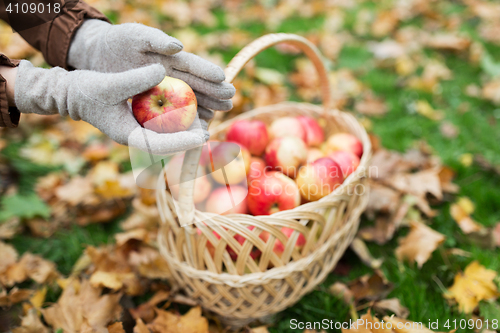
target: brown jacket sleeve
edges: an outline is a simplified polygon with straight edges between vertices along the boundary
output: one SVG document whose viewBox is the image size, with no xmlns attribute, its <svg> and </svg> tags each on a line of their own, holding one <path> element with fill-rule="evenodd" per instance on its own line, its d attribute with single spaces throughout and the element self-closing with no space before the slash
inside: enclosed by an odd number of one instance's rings
<svg viewBox="0 0 500 333">
<path fill-rule="evenodd" d="M 45 59 L 50 66 L 59 66 L 68 69 L 66 62 L 69 49 L 70 43 L 74 34 L 86 18 L 91 18 L 109 21 L 104 15 L 94 8 L 83 2 L 80 1 L 69 8 L 63 7 L 61 13 L 53 20 L 30 29 L 23 30 L 18 33 L 32 46 L 42 52 Z M 8 107 L 6 95 L 6 83 L 4 78 L 0 74 L 0 127 L 17 127 L 20 116 L 19 111 L 14 107 Z M 13 66 L 18 66 L 19 60 L 12 60 L 0 53 L 0 65 Z M 9 24 L 4 2 L 0 0 L 0 18 Z"/>
</svg>

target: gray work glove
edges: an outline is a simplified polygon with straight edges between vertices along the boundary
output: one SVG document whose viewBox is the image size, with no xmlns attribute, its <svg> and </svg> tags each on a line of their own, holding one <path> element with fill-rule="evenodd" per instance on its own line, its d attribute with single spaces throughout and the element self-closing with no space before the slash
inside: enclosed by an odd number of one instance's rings
<svg viewBox="0 0 500 333">
<path fill-rule="evenodd" d="M 141 127 L 133 116 L 128 98 L 154 87 L 162 81 L 165 75 L 163 66 L 156 64 L 119 73 L 101 73 L 92 71 L 80 70 L 70 72 L 58 67 L 47 69 L 34 67 L 29 61 L 22 60 L 19 66 L 15 86 L 15 103 L 21 113 L 34 113 L 43 115 L 60 114 L 64 117 L 68 115 L 74 120 L 83 120 L 94 126 L 118 143 L 131 146 L 156 155 L 164 155 L 189 149 L 199 146 L 208 140 L 207 123 L 203 120 L 196 119 L 188 131 L 166 134 L 160 134 Z"/>
<path fill-rule="evenodd" d="M 197 98 L 199 115 L 201 119 L 210 120 L 213 116 L 213 110 L 228 111 L 233 107 L 230 99 L 234 96 L 235 90 L 232 84 L 224 82 L 225 76 L 223 70 L 214 64 L 193 54 L 181 51 L 183 47 L 181 42 L 158 29 L 135 23 L 129 23 L 118 25 L 112 25 L 104 21 L 93 19 L 87 19 L 77 31 L 71 43 L 67 61 L 68 65 L 78 69 L 85 69 L 108 73 L 113 72 L 121 72 L 151 64 L 159 63 L 163 65 L 166 71 L 166 75 L 185 81 L 194 91 Z"/>
</svg>

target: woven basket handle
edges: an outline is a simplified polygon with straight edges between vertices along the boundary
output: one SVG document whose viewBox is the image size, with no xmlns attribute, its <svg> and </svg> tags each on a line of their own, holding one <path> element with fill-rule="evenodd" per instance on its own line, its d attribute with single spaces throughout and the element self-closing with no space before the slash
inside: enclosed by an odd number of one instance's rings
<svg viewBox="0 0 500 333">
<path fill-rule="evenodd" d="M 314 65 L 318 73 L 322 92 L 322 100 L 325 111 L 329 109 L 331 103 L 330 86 L 326 68 L 319 52 L 315 45 L 303 37 L 293 34 L 278 33 L 265 35 L 255 40 L 242 49 L 230 62 L 225 70 L 226 82 L 231 83 L 249 61 L 264 50 L 279 43 L 287 43 L 295 46 L 304 52 Z M 188 225 L 193 221 L 195 208 L 193 200 L 194 188 L 194 180 L 188 180 L 195 178 L 198 164 L 201 154 L 201 147 L 186 152 L 182 169 L 178 205 L 180 210 L 178 214 L 181 225 Z M 223 112 L 216 112 L 215 118 L 222 116 Z"/>
</svg>

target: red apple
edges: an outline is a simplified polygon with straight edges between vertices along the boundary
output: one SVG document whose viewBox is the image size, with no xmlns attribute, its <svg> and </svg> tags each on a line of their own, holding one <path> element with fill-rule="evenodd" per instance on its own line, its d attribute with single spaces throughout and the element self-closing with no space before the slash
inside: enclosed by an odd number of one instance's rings
<svg viewBox="0 0 500 333">
<path fill-rule="evenodd" d="M 233 261 L 237 260 L 238 256 L 234 250 L 228 245 L 227 244 L 226 249 L 230 256 Z M 251 252 L 250 255 L 251 258 L 254 259 L 258 258 L 261 254 L 261 251 L 254 247 Z M 239 234 L 235 234 L 234 238 L 238 241 L 241 246 L 245 242 L 246 238 L 243 236 Z M 208 241 L 207 242 L 207 248 L 213 259 L 215 251 L 215 247 Z M 213 231 L 214 236 L 215 235 L 217 239 L 221 239 L 221 237 L 217 232 Z M 247 226 L 248 230 L 252 230 L 256 227 L 254 226 Z M 201 229 L 197 229 L 197 231 L 198 235 L 202 235 Z"/>
<path fill-rule="evenodd" d="M 233 261 L 237 261 L 238 256 L 234 250 L 228 245 L 227 248 L 226 248 Z M 257 258 L 261 255 L 261 251 L 254 247 L 251 251 L 250 256 L 253 260 Z M 243 244 L 246 240 L 247 239 L 243 236 L 239 234 L 235 234 L 234 238 L 238 241 L 240 245 L 244 245 Z M 250 230 L 254 230 L 256 226 L 248 226 L 246 227 Z"/>
<path fill-rule="evenodd" d="M 252 155 L 259 156 L 263 153 L 268 143 L 269 139 L 266 123 L 258 120 L 250 121 L 252 120 L 241 120 L 233 123 L 229 128 L 226 135 L 226 140 L 236 142 L 247 148 Z"/>
<path fill-rule="evenodd" d="M 297 118 L 289 117 L 282 117 L 284 118 L 279 118 L 273 121 L 269 129 L 269 132 L 273 138 L 288 136 L 294 136 L 299 138 L 306 142 L 306 133 L 301 123 Z"/>
<path fill-rule="evenodd" d="M 251 157 L 250 162 L 249 170 L 247 176 L 248 184 L 250 184 L 252 180 L 256 179 L 263 175 L 267 167 L 263 159 L 262 159 L 258 157 Z"/>
<path fill-rule="evenodd" d="M 273 249 L 273 250 L 279 257 L 283 253 L 285 249 L 285 245 L 279 240 L 275 238 L 275 243 Z M 306 240 L 304 235 L 300 233 L 295 244 L 295 246 L 299 251 L 305 244 Z M 290 238 L 295 230 L 291 228 L 286 227 L 282 227 L 281 230 L 282 233 L 289 238 Z M 270 237 L 270 236 L 269 232 L 263 231 L 259 236 L 263 241 L 267 242 Z"/>
<path fill-rule="evenodd" d="M 304 116 L 300 116 L 296 118 L 301 124 L 306 134 L 305 143 L 310 146 L 318 147 L 323 143 L 325 138 L 323 130 L 315 119 L 311 117 Z"/>
<path fill-rule="evenodd" d="M 300 203 L 300 192 L 293 180 L 279 172 L 275 171 L 271 171 L 252 181 L 249 187 L 247 201 L 250 212 L 254 215 L 269 215 L 276 212 L 291 209 L 297 207 Z"/>
<path fill-rule="evenodd" d="M 185 154 L 178 154 L 173 157 L 168 163 L 166 173 L 167 177 L 167 181 L 171 193 L 176 201 L 178 198 L 179 191 L 180 185 L 180 180 L 184 155 Z M 204 168 L 198 166 L 194 187 L 193 200 L 195 204 L 199 203 L 205 200 L 208 196 L 212 188 L 212 184 L 211 183 L 206 175 Z"/>
<path fill-rule="evenodd" d="M 347 178 L 350 174 L 354 172 L 359 165 L 360 161 L 359 157 L 351 152 L 347 151 L 336 151 L 328 155 L 328 157 L 335 161 L 340 167 L 342 171 L 344 178 Z"/>
<path fill-rule="evenodd" d="M 265 159 L 268 166 L 281 172 L 293 178 L 294 178 L 300 165 L 306 162 L 307 158 L 307 148 L 304 142 L 299 138 L 292 136 L 286 136 L 284 137 L 276 138 L 266 147 Z"/>
<path fill-rule="evenodd" d="M 336 162 L 329 158 L 321 158 L 301 168 L 296 180 L 298 187 L 303 198 L 309 201 L 314 201 L 318 200 L 332 192 L 343 182 L 343 175 L 339 165 Z"/>
<path fill-rule="evenodd" d="M 206 202 L 205 209 L 208 213 L 209 212 L 222 215 L 231 214 L 246 214 L 248 210 L 246 197 L 248 192 L 247 188 L 242 187 L 244 186 L 233 185 L 228 187 L 224 186 L 217 188 L 211 193 Z"/>
<path fill-rule="evenodd" d="M 162 133 L 172 133 L 187 130 L 196 119 L 197 111 L 197 102 L 196 97 L 193 91 L 184 81 L 166 76 L 160 84 L 140 94 L 134 96 L 132 100 L 132 108 L 134 116 L 140 125 L 147 129 Z"/>
<path fill-rule="evenodd" d="M 329 137 L 326 143 L 326 148 L 328 152 L 339 151 L 349 151 L 361 158 L 363 151 L 363 146 L 361 142 L 358 138 L 351 134 L 347 133 L 338 133 Z"/>
<path fill-rule="evenodd" d="M 310 163 L 315 161 L 320 158 L 324 157 L 324 154 L 320 149 L 316 148 L 310 148 L 308 149 L 307 158 L 307 163 Z"/>
<path fill-rule="evenodd" d="M 233 142 L 219 142 L 210 145 L 213 164 L 215 171 L 211 173 L 212 178 L 218 183 L 223 185 L 230 184 L 239 184 L 245 179 L 250 167 L 250 160 L 251 156 L 249 151 L 245 147 Z M 224 168 L 225 176 L 222 171 Z"/>
</svg>

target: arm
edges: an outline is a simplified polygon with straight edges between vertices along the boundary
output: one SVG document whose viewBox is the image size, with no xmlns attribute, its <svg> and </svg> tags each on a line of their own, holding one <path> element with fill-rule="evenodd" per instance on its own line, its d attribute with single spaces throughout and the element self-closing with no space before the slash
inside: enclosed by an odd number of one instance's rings
<svg viewBox="0 0 500 333">
<path fill-rule="evenodd" d="M 18 69 L 17 67 L 1 66 L 0 67 L 0 75 L 5 81 L 6 85 L 5 89 L 6 97 L 8 104 L 9 108 L 15 106 L 14 91 L 15 93 L 15 85 L 16 77 Z"/>
</svg>

